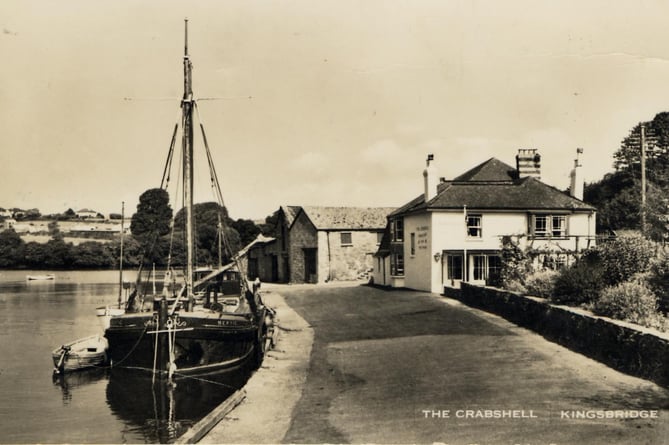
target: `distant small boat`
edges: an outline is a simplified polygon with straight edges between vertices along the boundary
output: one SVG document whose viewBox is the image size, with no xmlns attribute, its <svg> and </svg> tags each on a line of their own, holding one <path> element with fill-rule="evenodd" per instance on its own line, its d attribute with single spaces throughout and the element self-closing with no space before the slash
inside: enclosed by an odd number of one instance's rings
<svg viewBox="0 0 669 445">
<path fill-rule="evenodd" d="M 106 330 L 110 325 L 110 318 L 121 315 L 125 313 L 125 309 L 111 306 L 103 306 L 96 308 L 96 314 L 101 324 L 102 328 Z"/>
<path fill-rule="evenodd" d="M 31 281 L 40 281 L 55 280 L 55 274 L 46 274 L 42 275 L 28 275 L 26 276 L 26 280 Z"/>
<path fill-rule="evenodd" d="M 108 341 L 102 336 L 98 335 L 94 335 L 89 337 L 83 338 L 61 346 L 52 351 L 52 356 L 54 367 L 54 373 L 59 374 L 65 372 L 80 370 L 105 365 L 108 359 L 107 355 Z"/>
</svg>

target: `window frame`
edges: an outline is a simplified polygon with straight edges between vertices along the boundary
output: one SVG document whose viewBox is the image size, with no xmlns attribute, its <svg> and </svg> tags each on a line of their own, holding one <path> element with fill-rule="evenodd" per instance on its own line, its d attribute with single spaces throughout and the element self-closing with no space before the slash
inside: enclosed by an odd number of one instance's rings
<svg viewBox="0 0 669 445">
<path fill-rule="evenodd" d="M 567 239 L 569 236 L 569 219 L 567 214 L 553 213 L 546 213 L 544 214 L 532 214 L 530 221 L 530 233 L 533 238 L 540 239 Z"/>
<path fill-rule="evenodd" d="M 464 280 L 464 254 L 447 254 L 446 257 L 447 279 L 450 280 Z M 454 271 L 459 271 L 459 277 L 456 277 Z M 455 260 L 460 260 L 458 265 Z"/>
<path fill-rule="evenodd" d="M 391 226 L 392 232 L 392 241 L 397 242 L 404 242 L 404 227 L 402 218 L 397 218 L 392 220 Z"/>
<path fill-rule="evenodd" d="M 392 253 L 390 258 L 391 276 L 404 276 L 404 255 L 401 253 Z"/>
<path fill-rule="evenodd" d="M 468 214 L 466 221 L 466 233 L 468 239 L 478 239 L 482 238 L 482 214 Z M 472 220 L 478 222 L 473 224 L 471 222 Z"/>
<path fill-rule="evenodd" d="M 340 246 L 344 247 L 351 246 L 353 245 L 352 232 L 340 232 Z M 348 234 L 349 242 L 345 242 L 344 238 L 346 234 L 347 236 Z"/>
</svg>

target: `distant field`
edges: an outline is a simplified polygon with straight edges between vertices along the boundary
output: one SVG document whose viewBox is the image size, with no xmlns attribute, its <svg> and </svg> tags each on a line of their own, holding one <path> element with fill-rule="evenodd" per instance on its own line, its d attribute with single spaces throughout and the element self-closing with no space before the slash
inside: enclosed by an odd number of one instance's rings
<svg viewBox="0 0 669 445">
<path fill-rule="evenodd" d="M 64 236 L 64 241 L 67 243 L 72 243 L 73 245 L 77 245 L 89 241 L 93 241 L 103 243 L 108 243 L 113 240 L 108 239 L 94 238 L 74 237 L 70 237 Z M 44 244 L 50 240 L 51 236 L 47 235 L 21 234 L 22 240 L 26 242 L 35 242 Z"/>
</svg>

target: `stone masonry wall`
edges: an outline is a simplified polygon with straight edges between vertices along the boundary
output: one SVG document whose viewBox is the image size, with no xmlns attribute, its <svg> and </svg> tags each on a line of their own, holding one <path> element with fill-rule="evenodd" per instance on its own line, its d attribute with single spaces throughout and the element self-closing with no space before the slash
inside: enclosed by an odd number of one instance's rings
<svg viewBox="0 0 669 445">
<path fill-rule="evenodd" d="M 373 254 L 378 248 L 376 232 L 360 231 L 334 231 L 329 233 L 329 274 L 331 280 L 353 280 L 365 277 L 373 267 Z M 341 240 L 341 232 L 351 233 L 352 245 L 342 245 Z"/>
<path fill-rule="evenodd" d="M 302 283 L 306 281 L 305 273 L 304 252 L 303 248 L 318 248 L 318 243 L 317 232 L 315 228 L 303 212 L 298 217 L 294 222 L 290 232 L 290 242 L 288 247 L 289 251 L 290 267 L 290 282 L 295 283 Z"/>
<path fill-rule="evenodd" d="M 669 386 L 669 335 L 627 323 L 596 316 L 580 309 L 553 305 L 540 298 L 522 296 L 516 293 L 462 283 L 461 290 L 445 288 L 445 295 L 459 300 L 465 304 L 499 315 L 518 325 L 532 330 L 550 340 L 628 374 L 651 380 L 665 386 Z"/>
</svg>

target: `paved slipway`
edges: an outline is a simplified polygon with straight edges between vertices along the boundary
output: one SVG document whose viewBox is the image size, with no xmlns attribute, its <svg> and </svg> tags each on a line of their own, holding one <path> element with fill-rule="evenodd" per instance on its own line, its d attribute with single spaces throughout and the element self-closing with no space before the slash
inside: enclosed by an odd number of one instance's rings
<svg viewBox="0 0 669 445">
<path fill-rule="evenodd" d="M 433 294 L 400 290 L 384 290 L 362 285 L 271 286 L 264 298 L 277 309 L 280 328 L 277 349 L 270 352 L 262 368 L 248 381 L 246 399 L 202 439 L 201 443 L 435 443 L 462 444 L 669 444 L 669 390 L 649 382 L 628 376 L 543 339 L 496 316 L 461 305 L 456 301 Z M 605 418 L 616 413 L 628 416 L 639 414 L 657 417 L 641 418 Z M 573 418 L 580 415 L 594 418 Z"/>
</svg>

